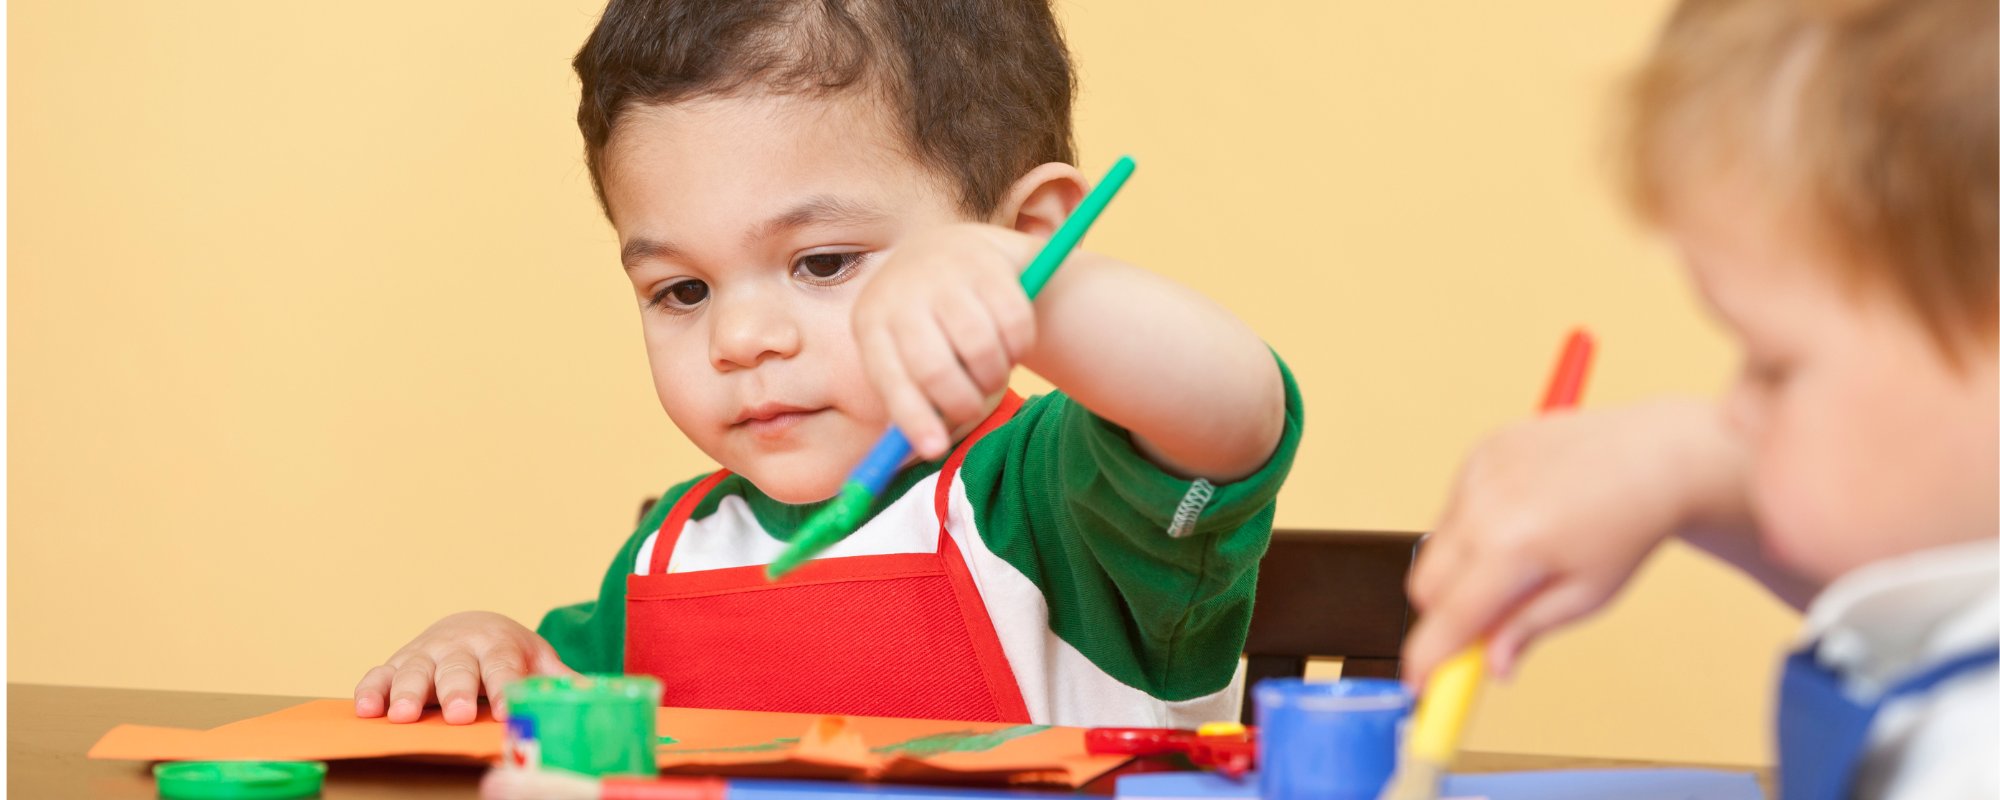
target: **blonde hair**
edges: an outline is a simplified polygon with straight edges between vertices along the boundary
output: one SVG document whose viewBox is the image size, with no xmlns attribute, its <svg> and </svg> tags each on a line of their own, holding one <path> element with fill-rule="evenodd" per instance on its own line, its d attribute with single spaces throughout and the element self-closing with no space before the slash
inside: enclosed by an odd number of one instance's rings
<svg viewBox="0 0 2000 800">
<path fill-rule="evenodd" d="M 1626 138 L 1627 189 L 1636 208 L 1653 222 L 1663 222 L 1671 203 L 1687 198 L 1685 182 L 1727 177 L 1748 181 L 1787 219 L 1802 223 L 1834 256 L 1833 263 L 1854 286 L 1889 290 L 1921 322 L 1947 356 L 1956 358 L 1966 337 L 1993 343 L 2000 299 L 1996 299 L 1996 227 L 2000 222 L 1996 70 L 1996 16 L 1994 0 L 1683 0 L 1630 88 Z"/>
</svg>

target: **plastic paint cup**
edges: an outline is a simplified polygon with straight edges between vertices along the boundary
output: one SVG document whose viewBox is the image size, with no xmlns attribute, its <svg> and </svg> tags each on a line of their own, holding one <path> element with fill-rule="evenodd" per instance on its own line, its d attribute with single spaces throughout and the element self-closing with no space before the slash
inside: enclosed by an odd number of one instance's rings
<svg viewBox="0 0 2000 800">
<path fill-rule="evenodd" d="M 238 761 L 163 762 L 153 768 L 158 796 L 167 800 L 293 800 L 320 797 L 327 766 L 321 762 Z"/>
<path fill-rule="evenodd" d="M 1312 798 L 1319 800 L 1376 800 L 1395 768 L 1400 729 L 1411 709 L 1412 697 L 1394 680 L 1361 678 L 1309 683 L 1298 678 L 1261 680 L 1254 688 L 1259 734 L 1259 792 L 1265 800 Z"/>
<path fill-rule="evenodd" d="M 508 719 L 503 764 L 523 768 L 554 767 L 589 776 L 656 776 L 656 720 L 662 689 L 660 682 L 651 676 L 534 676 L 512 683 L 504 691 Z"/>
</svg>

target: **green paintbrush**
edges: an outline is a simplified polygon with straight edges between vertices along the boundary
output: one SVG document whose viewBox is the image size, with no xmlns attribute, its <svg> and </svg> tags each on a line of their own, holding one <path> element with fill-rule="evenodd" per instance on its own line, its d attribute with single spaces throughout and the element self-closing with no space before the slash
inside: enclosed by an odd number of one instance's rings
<svg viewBox="0 0 2000 800">
<path fill-rule="evenodd" d="M 858 526 L 872 504 L 912 451 L 908 441 L 901 431 L 892 426 L 853 472 L 834 499 L 806 522 L 781 554 L 767 566 L 767 577 L 774 581 L 844 538 Z M 1099 184 L 1085 196 L 1073 213 L 1063 222 L 1021 274 L 1020 284 L 1031 301 L 1072 251 L 1133 171 L 1136 163 L 1128 155 L 1116 161 Z"/>
</svg>

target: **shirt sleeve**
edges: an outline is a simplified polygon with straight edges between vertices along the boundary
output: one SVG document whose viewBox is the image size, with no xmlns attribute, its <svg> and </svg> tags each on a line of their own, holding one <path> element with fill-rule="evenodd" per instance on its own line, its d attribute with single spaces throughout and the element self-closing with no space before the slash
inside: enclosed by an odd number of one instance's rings
<svg viewBox="0 0 2000 800">
<path fill-rule="evenodd" d="M 624 667 L 626 576 L 632 574 L 638 550 L 648 537 L 657 530 L 675 502 L 696 481 L 692 480 L 669 489 L 647 514 L 617 554 L 603 579 L 596 599 L 553 609 L 544 616 L 536 631 L 552 645 L 564 664 L 581 673 L 623 673 Z"/>
<path fill-rule="evenodd" d="M 1168 701 L 1191 699 L 1218 691 L 1231 681 L 1247 635 L 1259 560 L 1268 547 L 1277 495 L 1292 464 L 1303 430 L 1303 403 L 1290 370 L 1279 360 L 1285 403 L 1283 433 L 1264 466 L 1251 476 L 1225 484 L 1186 480 L 1167 473 L 1137 450 L 1130 434 L 1058 392 L 1028 400 L 1010 423 L 992 433 L 969 453 L 962 470 L 986 546 L 1034 582 L 1047 600 L 1052 631 L 1117 679 Z"/>
</svg>

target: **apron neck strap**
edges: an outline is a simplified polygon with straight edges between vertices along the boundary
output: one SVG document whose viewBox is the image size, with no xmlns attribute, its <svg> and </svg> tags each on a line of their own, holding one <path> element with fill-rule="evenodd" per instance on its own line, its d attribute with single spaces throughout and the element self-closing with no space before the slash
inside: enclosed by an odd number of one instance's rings
<svg viewBox="0 0 2000 800">
<path fill-rule="evenodd" d="M 677 499 L 655 535 L 648 573 L 653 576 L 666 574 L 669 561 L 682 530 L 703 498 L 732 473 L 726 469 L 718 469 L 690 488 Z M 1010 388 L 1004 394 L 995 410 L 955 447 L 940 470 L 935 500 L 940 536 L 948 536 L 943 525 L 948 518 L 950 487 L 961 464 L 973 445 L 985 435 L 1009 421 L 1023 404 L 1023 398 Z"/>
<path fill-rule="evenodd" d="M 987 434 L 1005 424 L 1014 416 L 1024 402 L 1022 398 L 1010 388 L 1004 394 L 995 410 L 955 447 L 940 470 L 934 496 L 935 513 L 939 524 L 940 546 L 949 536 L 947 528 L 952 484 L 963 461 L 975 444 Z"/>
<path fill-rule="evenodd" d="M 677 499 L 655 535 L 648 575 L 666 575 L 669 560 L 682 530 L 697 506 L 717 485 L 732 474 L 728 469 L 718 469 L 687 490 Z"/>
</svg>

